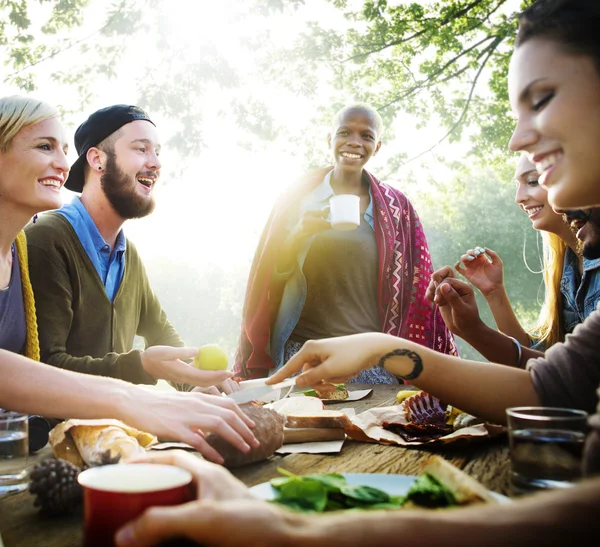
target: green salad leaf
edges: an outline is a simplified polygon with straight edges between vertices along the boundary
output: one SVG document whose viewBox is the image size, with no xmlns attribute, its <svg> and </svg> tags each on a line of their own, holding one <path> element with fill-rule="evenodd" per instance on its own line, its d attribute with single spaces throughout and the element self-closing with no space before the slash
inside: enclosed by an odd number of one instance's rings
<svg viewBox="0 0 600 547">
<path fill-rule="evenodd" d="M 394 496 L 373 487 L 348 484 L 345 478 L 339 474 L 313 474 L 298 476 L 280 467 L 278 471 L 284 476 L 273 479 L 269 482 L 276 491 L 276 495 L 272 502 L 301 512 L 325 512 L 343 510 L 387 509 L 399 509 L 409 501 L 414 504 L 429 508 L 447 507 L 457 505 L 454 494 L 433 477 L 425 473 L 416 479 L 405 496 Z"/>
<path fill-rule="evenodd" d="M 318 397 L 319 396 L 316 390 L 314 389 L 307 389 L 300 392 L 301 393 L 306 396 L 314 397 Z M 334 384 L 336 391 L 343 391 L 346 389 L 346 385 L 342 383 L 343 384 Z"/>
</svg>

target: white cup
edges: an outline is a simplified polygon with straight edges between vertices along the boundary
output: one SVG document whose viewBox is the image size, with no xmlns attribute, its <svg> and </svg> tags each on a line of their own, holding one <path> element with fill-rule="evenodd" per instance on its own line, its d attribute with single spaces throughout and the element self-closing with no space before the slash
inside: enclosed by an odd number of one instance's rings
<svg viewBox="0 0 600 547">
<path fill-rule="evenodd" d="M 355 230 L 360 224 L 360 197 L 353 194 L 341 194 L 333 196 L 330 200 L 330 221 L 333 229 L 342 231 Z"/>
</svg>

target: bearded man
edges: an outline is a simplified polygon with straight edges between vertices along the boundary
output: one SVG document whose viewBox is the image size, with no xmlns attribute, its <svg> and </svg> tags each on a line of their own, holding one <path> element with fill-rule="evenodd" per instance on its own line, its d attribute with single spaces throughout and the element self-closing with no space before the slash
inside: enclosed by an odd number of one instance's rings
<svg viewBox="0 0 600 547">
<path fill-rule="evenodd" d="M 146 113 L 136 106 L 114 105 L 94 112 L 75 132 L 75 145 L 79 157 L 72 166 L 65 187 L 82 195 L 59 210 L 41 215 L 37 222 L 27 227 L 29 266 L 36 303 L 42 362 L 73 371 L 119 378 L 133 383 L 154 384 L 160 378 L 176 383 L 205 387 L 228 382 L 231 373 L 200 371 L 184 362 L 196 354 L 196 350 L 187 348 L 169 321 L 150 285 L 142 262 L 133 244 L 125 237 L 122 227 L 127 219 L 144 217 L 154 210 L 154 188 L 160 176 L 161 164 L 159 159 L 160 145 L 157 129 Z M 132 350 L 136 334 L 146 340 L 146 351 Z"/>
</svg>

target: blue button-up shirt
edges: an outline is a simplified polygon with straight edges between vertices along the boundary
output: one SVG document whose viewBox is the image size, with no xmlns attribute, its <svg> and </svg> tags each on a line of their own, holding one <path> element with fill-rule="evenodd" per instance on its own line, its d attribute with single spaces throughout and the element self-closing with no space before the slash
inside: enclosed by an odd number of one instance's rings
<svg viewBox="0 0 600 547">
<path fill-rule="evenodd" d="M 293 271 L 284 273 L 275 271 L 273 275 L 283 277 L 286 281 L 282 298 L 272 331 L 270 341 L 270 354 L 275 364 L 275 370 L 283 365 L 285 344 L 291 335 L 299 320 L 306 300 L 307 290 L 306 281 L 303 271 L 303 265 L 313 240 L 317 236 L 310 236 L 304 243 L 298 254 L 296 265 Z M 301 201 L 297 217 L 289 219 L 287 229 L 291 230 L 303 215 L 308 211 L 322 210 L 329 205 L 329 199 L 335 195 L 331 185 L 332 170 L 325 177 L 321 184 Z M 366 222 L 374 229 L 374 222 L 371 187 L 369 193 L 370 199 L 368 207 L 363 216 Z"/>
<path fill-rule="evenodd" d="M 561 291 L 564 301 L 563 313 L 565 333 L 571 333 L 576 325 L 583 322 L 591 312 L 595 310 L 600 298 L 600 258 L 592 260 L 583 258 L 583 274 L 579 276 L 577 255 L 568 247 L 565 255 L 561 285 Z"/>
<path fill-rule="evenodd" d="M 113 302 L 117 293 L 124 275 L 125 263 L 126 239 L 122 230 L 118 234 L 113 251 L 103 238 L 95 224 L 79 197 L 75 196 L 70 204 L 65 205 L 57 212 L 63 215 L 72 225 L 81 243 L 97 272 L 104 286 L 108 298 Z"/>
</svg>

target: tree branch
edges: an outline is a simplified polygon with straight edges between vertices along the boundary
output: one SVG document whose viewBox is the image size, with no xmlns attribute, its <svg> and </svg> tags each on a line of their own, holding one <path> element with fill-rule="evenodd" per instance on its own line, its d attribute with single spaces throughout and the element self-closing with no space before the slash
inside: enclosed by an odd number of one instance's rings
<svg viewBox="0 0 600 547">
<path fill-rule="evenodd" d="M 467 100 L 459 118 L 454 123 L 445 135 L 428 149 L 409 159 L 401 164 L 402 167 L 415 160 L 432 151 L 440 144 L 456 131 L 456 130 L 462 123 L 468 112 L 475 90 L 479 78 L 485 66 L 503 39 L 502 37 L 498 36 L 492 44 L 488 47 L 489 51 L 478 70 L 473 80 Z"/>
<path fill-rule="evenodd" d="M 5 77 L 3 83 L 7 82 L 12 78 L 27 70 L 28 70 L 46 61 L 51 59 L 60 54 L 90 39 L 110 26 L 114 18 L 121 13 L 127 3 L 127 0 L 122 0 L 121 4 L 118 9 L 108 21 L 100 28 L 83 38 L 74 42 L 63 48 L 53 52 L 47 56 L 43 57 L 32 63 L 21 68 Z"/>
<path fill-rule="evenodd" d="M 387 108 L 393 104 L 410 96 L 420 90 L 429 88 L 438 83 L 437 77 L 444 72 L 447 68 L 472 51 L 484 43 L 490 40 L 497 40 L 499 37 L 493 35 L 489 35 L 475 44 L 464 50 L 446 63 L 432 74 L 425 79 L 420 81 L 417 85 L 410 87 L 392 101 L 384 105 L 380 105 L 377 109 L 383 109 Z M 462 73 L 468 67 L 465 67 L 442 80 L 442 82 L 447 80 Z M 477 56 L 478 60 L 493 44 L 493 43 L 488 46 Z"/>
<path fill-rule="evenodd" d="M 378 44 L 362 44 L 358 47 L 370 46 L 376 46 L 375 49 L 360 53 L 354 55 L 341 61 L 343 63 L 363 58 L 373 54 L 378 53 L 386 49 L 411 41 L 425 33 L 430 29 L 426 28 L 411 34 L 413 35 L 386 43 Z M 438 27 L 442 27 L 463 16 L 479 4 L 485 0 L 476 0 L 465 7 L 457 13 L 450 17 L 443 20 L 439 21 Z M 463 35 L 467 32 L 471 32 L 480 26 L 508 0 L 499 0 L 498 4 L 481 19 L 478 24 L 470 28 L 459 36 Z"/>
</svg>

